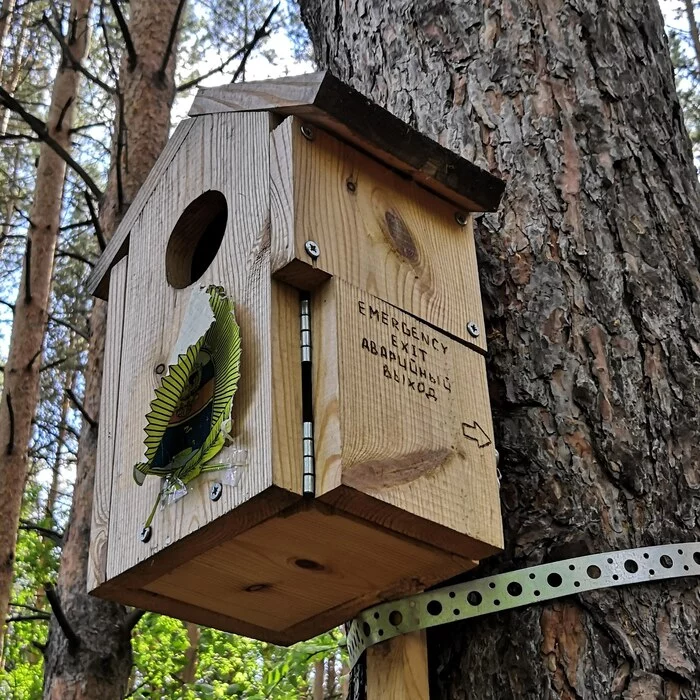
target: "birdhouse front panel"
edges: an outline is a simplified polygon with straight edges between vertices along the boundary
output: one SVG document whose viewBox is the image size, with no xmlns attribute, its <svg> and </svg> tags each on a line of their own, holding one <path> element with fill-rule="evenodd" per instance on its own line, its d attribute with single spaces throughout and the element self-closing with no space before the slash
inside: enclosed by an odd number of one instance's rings
<svg viewBox="0 0 700 700">
<path fill-rule="evenodd" d="M 371 604 L 419 591 L 465 571 L 502 546 L 496 461 L 483 354 L 486 348 L 470 209 L 495 207 L 502 187 L 498 181 L 421 135 L 326 74 L 221 89 L 195 102 L 195 117 L 180 124 L 94 271 L 92 288 L 110 299 L 89 572 L 89 590 L 105 598 L 277 643 L 292 643 L 336 626 Z"/>
<path fill-rule="evenodd" d="M 299 463 L 298 445 L 301 439 L 301 402 L 293 400 L 300 381 L 298 351 L 298 295 L 283 294 L 281 286 L 270 286 L 267 159 L 268 117 L 264 112 L 238 115 L 215 115 L 195 120 L 180 150 L 171 162 L 136 223 L 131 237 L 123 331 L 119 413 L 113 479 L 107 578 L 118 576 L 273 486 L 273 469 L 287 469 L 293 491 L 295 478 L 300 492 L 300 471 L 288 463 Z M 246 463 L 241 466 L 239 487 L 223 489 L 220 499 L 212 502 L 208 489 L 217 476 L 197 478 L 186 498 L 158 511 L 150 540 L 142 543 L 138 535 L 157 498 L 160 480 L 148 477 L 140 487 L 134 483 L 133 468 L 144 457 L 145 422 L 155 390 L 172 361 L 173 349 L 182 327 L 192 291 L 208 284 L 221 285 L 233 299 L 242 342 L 241 376 L 232 428 L 233 443 L 227 450 L 247 453 Z M 208 192 L 222 193 L 228 211 L 220 248 L 197 282 L 190 284 L 187 275 L 173 285 L 168 281 L 172 233 L 187 208 Z M 189 265 L 196 242 L 194 227 L 184 232 L 181 256 Z M 273 421 L 271 396 L 273 383 L 284 398 L 274 405 L 285 410 L 285 420 Z M 202 211 L 193 213 L 193 221 L 210 215 L 211 203 L 206 202 Z M 280 321 L 272 333 L 272 315 L 287 316 L 291 322 Z M 289 340 L 283 352 L 275 347 L 285 339 Z M 291 440 L 288 445 L 272 445 L 275 440 Z"/>
</svg>

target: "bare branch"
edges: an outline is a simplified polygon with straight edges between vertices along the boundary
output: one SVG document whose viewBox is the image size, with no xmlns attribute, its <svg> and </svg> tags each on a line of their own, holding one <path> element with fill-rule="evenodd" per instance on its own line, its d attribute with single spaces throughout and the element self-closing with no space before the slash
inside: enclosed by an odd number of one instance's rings
<svg viewBox="0 0 700 700">
<path fill-rule="evenodd" d="M 74 259 L 87 265 L 91 267 L 94 266 L 94 262 L 78 253 L 68 250 L 57 248 L 56 251 L 56 256 L 61 257 L 68 257 Z"/>
<path fill-rule="evenodd" d="M 110 4 L 114 13 L 121 32 L 123 36 L 128 57 L 128 66 L 131 71 L 136 67 L 138 60 L 137 54 L 130 34 L 126 20 L 122 12 L 119 4 L 119 0 L 110 0 Z"/>
<path fill-rule="evenodd" d="M 47 27 L 47 28 L 57 41 L 62 49 L 63 60 L 69 63 L 72 69 L 81 73 L 91 81 L 110 94 L 115 94 L 115 88 L 109 85 L 103 81 L 84 67 L 81 62 L 75 60 L 60 31 L 51 23 L 45 14 L 40 22 Z"/>
<path fill-rule="evenodd" d="M 176 88 L 178 92 L 183 92 L 192 88 L 213 75 L 223 71 L 232 61 L 245 54 L 244 62 L 260 40 L 270 34 L 269 33 L 268 27 L 272 17 L 278 8 L 278 4 L 271 11 L 259 29 L 255 33 L 252 39 L 246 44 L 235 52 L 215 68 L 200 76 L 190 80 L 182 84 Z M 234 76 L 234 81 L 238 76 L 238 74 Z"/>
<path fill-rule="evenodd" d="M 15 616 L 11 616 L 7 618 L 6 622 L 9 623 L 21 622 L 38 621 L 45 621 L 50 620 L 50 615 L 47 613 L 38 613 L 36 614 Z"/>
<path fill-rule="evenodd" d="M 24 300 L 26 305 L 30 304 L 32 300 L 31 289 L 31 262 L 32 240 L 30 236 L 27 239 L 25 251 L 25 279 Z"/>
<path fill-rule="evenodd" d="M 126 632 L 131 632 L 141 619 L 147 611 L 141 609 L 135 608 L 127 614 L 124 620 L 123 625 Z"/>
<path fill-rule="evenodd" d="M 244 48 L 242 59 L 230 83 L 235 83 L 238 78 L 243 72 L 245 70 L 245 66 L 250 55 L 260 41 L 266 37 L 269 33 L 268 27 L 274 15 L 279 7 L 279 3 L 272 8 L 272 9 L 261 26 L 257 28 L 251 40 Z"/>
<path fill-rule="evenodd" d="M 19 529 L 26 531 L 33 531 L 50 540 L 58 546 L 62 546 L 63 542 L 63 534 L 48 528 L 42 527 L 30 522 L 22 520 Z"/>
<path fill-rule="evenodd" d="M 98 423 L 89 415 L 81 401 L 78 398 L 71 389 L 67 387 L 66 389 L 66 393 L 72 402 L 81 414 L 86 422 L 94 429 L 97 428 Z"/>
<path fill-rule="evenodd" d="M 60 600 L 54 587 L 50 584 L 45 584 L 45 593 L 57 621 L 68 641 L 68 645 L 69 653 L 74 654 L 80 646 L 80 640 L 72 628 L 65 615 L 61 606 Z"/>
<path fill-rule="evenodd" d="M 59 325 L 61 325 L 67 328 L 86 340 L 90 339 L 88 334 L 83 330 L 79 329 L 78 327 L 66 320 L 49 313 L 48 316 L 49 320 Z"/>
<path fill-rule="evenodd" d="M 87 186 L 98 200 L 102 197 L 102 192 L 91 177 L 55 139 L 50 134 L 46 124 L 33 115 L 26 111 L 22 105 L 11 95 L 3 88 L 0 85 L 0 102 L 23 119 L 27 124 L 36 134 L 46 144 L 70 166 L 83 180 Z"/>
<path fill-rule="evenodd" d="M 104 251 L 107 245 L 106 240 L 99 221 L 99 217 L 89 193 L 85 190 L 84 195 L 88 208 L 100 249 L 100 251 Z"/>
<path fill-rule="evenodd" d="M 179 27 L 180 19 L 185 2 L 185 0 L 179 0 L 178 6 L 175 13 L 171 27 L 166 48 L 158 74 L 161 81 L 164 80 L 165 75 Z"/>
</svg>

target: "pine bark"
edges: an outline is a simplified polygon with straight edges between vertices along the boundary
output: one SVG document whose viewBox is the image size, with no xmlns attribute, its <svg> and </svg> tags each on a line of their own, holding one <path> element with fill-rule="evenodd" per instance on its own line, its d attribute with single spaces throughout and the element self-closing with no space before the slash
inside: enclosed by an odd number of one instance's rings
<svg viewBox="0 0 700 700">
<path fill-rule="evenodd" d="M 602 0 L 347 0 L 343 3 L 301 0 L 302 10 L 320 61 L 339 76 L 437 140 L 508 181 L 500 213 L 478 218 L 476 232 L 489 346 L 488 373 L 501 467 L 506 553 L 483 565 L 478 573 L 489 573 L 611 549 L 698 540 L 700 533 L 700 412 L 697 401 L 700 388 L 700 225 L 698 183 L 678 100 L 658 2 Z M 697 580 L 681 579 L 598 591 L 440 628 L 429 636 L 433 698 L 687 699 L 700 697 L 700 603 Z"/>
<path fill-rule="evenodd" d="M 16 302 L 0 407 L 0 522 L 4 523 L 0 531 L 0 643 L 1 647 L 13 576 L 16 536 L 24 487 L 28 471 L 28 448 L 31 437 L 33 419 L 39 396 L 39 375 L 42 347 L 48 316 L 48 307 L 54 255 L 60 221 L 63 185 L 66 168 L 65 162 L 44 144 L 40 151 L 22 275 Z M 59 67 L 54 82 L 47 122 L 50 134 L 65 150 L 70 150 L 70 131 L 72 127 L 77 99 L 80 76 L 70 64 L 62 63 Z M 80 63 L 88 49 L 88 14 L 92 0 L 72 0 L 70 12 L 71 31 L 66 41 L 73 59 Z"/>
<path fill-rule="evenodd" d="M 131 667 L 131 619 L 123 607 L 87 595 L 87 571 L 97 439 L 97 429 L 84 421 L 79 442 L 71 516 L 62 551 L 57 590 L 66 617 L 81 644 L 73 647 L 53 617 L 45 657 L 44 700 L 117 700 L 125 695 Z M 105 237 L 110 238 L 168 139 L 171 107 L 175 92 L 173 55 L 163 64 L 179 0 L 131 0 L 129 30 L 135 51 L 135 61 L 125 55 L 120 71 L 120 91 L 109 181 L 100 212 L 100 222 Z M 90 316 L 91 337 L 89 357 L 85 375 L 85 392 L 84 405 L 89 415 L 98 420 L 105 337 L 106 305 L 97 299 Z"/>
</svg>

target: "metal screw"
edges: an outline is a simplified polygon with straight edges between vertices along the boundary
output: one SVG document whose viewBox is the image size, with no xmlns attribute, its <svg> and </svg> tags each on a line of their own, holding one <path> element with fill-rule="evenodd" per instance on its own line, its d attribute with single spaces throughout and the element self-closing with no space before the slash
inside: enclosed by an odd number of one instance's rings
<svg viewBox="0 0 700 700">
<path fill-rule="evenodd" d="M 457 223 L 461 226 L 465 226 L 467 224 L 468 220 L 468 219 L 467 215 L 463 212 L 459 211 L 455 213 L 455 219 Z"/>
<path fill-rule="evenodd" d="M 162 362 L 155 367 L 155 373 L 159 375 L 163 374 L 165 370 L 165 366 Z"/>
<path fill-rule="evenodd" d="M 480 333 L 480 330 L 478 326 L 475 322 L 471 321 L 467 324 L 467 329 L 471 336 L 475 338 L 479 337 Z"/>
<path fill-rule="evenodd" d="M 353 194 L 356 190 L 356 184 L 352 179 L 348 179 L 346 182 L 347 189 Z"/>
<path fill-rule="evenodd" d="M 147 543 L 151 538 L 152 534 L 152 530 L 151 526 L 145 526 L 141 531 L 139 537 L 142 543 Z"/>
<path fill-rule="evenodd" d="M 315 137 L 313 129 L 307 124 L 302 124 L 300 128 L 302 134 L 308 141 L 313 141 Z"/>
<path fill-rule="evenodd" d="M 320 256 L 320 247 L 314 240 L 310 240 L 305 242 L 305 250 L 309 256 L 315 259 Z"/>
<path fill-rule="evenodd" d="M 210 489 L 210 500 L 214 502 L 218 501 L 222 494 L 222 484 L 219 482 L 215 482 Z"/>
</svg>

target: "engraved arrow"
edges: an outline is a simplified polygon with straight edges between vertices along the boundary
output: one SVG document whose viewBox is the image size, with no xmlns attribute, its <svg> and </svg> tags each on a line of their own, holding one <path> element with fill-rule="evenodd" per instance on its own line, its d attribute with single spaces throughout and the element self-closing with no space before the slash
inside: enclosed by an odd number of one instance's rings
<svg viewBox="0 0 700 700">
<path fill-rule="evenodd" d="M 478 422 L 475 421 L 472 423 L 463 422 L 462 425 L 463 434 L 467 439 L 475 441 L 480 449 L 484 448 L 492 444 L 492 440 L 483 429 Z"/>
</svg>

